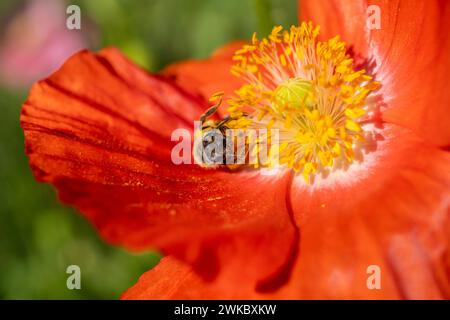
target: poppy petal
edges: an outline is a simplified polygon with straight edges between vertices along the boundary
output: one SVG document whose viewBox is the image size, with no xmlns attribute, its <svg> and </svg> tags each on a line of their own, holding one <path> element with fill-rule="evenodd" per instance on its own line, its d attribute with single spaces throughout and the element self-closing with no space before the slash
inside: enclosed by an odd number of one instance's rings
<svg viewBox="0 0 450 320">
<path fill-rule="evenodd" d="M 232 75 L 230 69 L 234 63 L 232 59 L 234 52 L 242 47 L 246 43 L 242 41 L 234 41 L 216 50 L 209 59 L 201 60 L 191 60 L 174 63 L 165 68 L 162 73 L 170 78 L 175 82 L 185 89 L 195 93 L 200 93 L 202 97 L 207 99 L 213 94 L 217 92 L 223 92 L 226 94 L 231 94 L 243 84 L 242 80 Z M 218 110 L 219 114 L 225 113 L 226 106 L 225 102 L 222 107 Z"/>
<path fill-rule="evenodd" d="M 354 50 L 356 54 L 366 58 L 366 65 L 376 76 L 377 80 L 382 83 L 381 93 L 386 109 L 383 114 L 384 120 L 412 129 L 432 143 L 442 146 L 450 146 L 450 116 L 447 109 L 450 104 L 450 90 L 448 90 L 447 80 L 450 69 L 450 39 L 444 31 L 450 29 L 450 5 L 449 1 L 432 0 L 412 1 L 400 0 L 386 1 L 382 0 L 364 1 L 328 0 L 301 0 L 301 18 L 321 25 L 324 36 L 341 35 Z M 367 17 L 374 17 L 372 11 L 367 13 L 368 5 L 378 5 L 381 18 L 380 29 L 369 30 L 366 25 Z"/>
<path fill-rule="evenodd" d="M 333 177 L 325 183 L 312 188 L 299 179 L 293 185 L 292 193 L 293 207 L 298 224 L 302 232 L 302 241 L 300 247 L 300 259 L 294 269 L 292 281 L 298 286 L 286 291 L 286 295 L 304 298 L 339 298 L 352 299 L 381 298 L 433 299 L 450 297 L 450 280 L 448 256 L 450 252 L 448 226 L 450 215 L 450 153 L 426 145 L 409 131 L 395 126 L 389 126 L 383 132 L 383 140 L 378 142 L 377 150 L 373 152 L 376 162 L 371 159 L 342 173 L 345 177 Z M 381 289 L 369 289 L 367 283 L 369 266 L 379 267 L 381 271 Z"/>
<path fill-rule="evenodd" d="M 316 1 L 312 0 L 303 0 L 298 3 L 300 21 L 311 21 L 315 24 L 320 25 L 320 37 L 324 40 L 332 38 L 338 35 L 356 52 L 366 57 L 368 45 L 365 37 L 366 11 L 367 5 L 366 1 L 358 1 L 320 0 Z"/>
<path fill-rule="evenodd" d="M 180 261 L 170 256 L 162 258 L 157 266 L 143 274 L 135 285 L 122 294 L 121 299 L 128 300 L 153 300 L 184 299 L 220 299 L 231 298 L 226 295 L 232 292 L 238 293 L 241 292 L 236 284 L 229 282 L 230 287 L 226 290 L 218 290 L 215 286 L 205 282 L 187 265 Z"/>
<path fill-rule="evenodd" d="M 157 266 L 143 274 L 139 279 L 137 283 L 123 293 L 120 299 L 127 300 L 152 300 L 183 299 L 197 300 L 201 299 L 210 300 L 215 300 L 274 299 L 280 299 L 278 291 L 262 292 L 245 284 L 252 281 L 249 279 L 241 279 L 241 282 L 230 279 L 226 282 L 221 283 L 216 281 L 212 282 L 206 282 L 187 264 L 171 256 L 167 256 L 162 259 Z"/>
<path fill-rule="evenodd" d="M 243 287 L 236 283 L 230 283 L 228 288 L 203 281 L 186 265 L 172 258 L 162 261 L 161 265 L 143 275 L 135 285 L 123 294 L 122 299 L 328 299 L 448 299 L 450 295 L 450 153 L 427 146 L 405 129 L 392 126 L 384 130 L 384 140 L 379 143 L 377 153 L 378 162 L 351 170 L 346 174 L 355 175 L 345 179 L 336 179 L 329 185 L 311 186 L 296 178 L 291 195 L 293 209 L 302 234 L 298 257 L 289 282 L 278 290 L 267 294 Z M 376 287 L 376 281 L 370 277 L 380 270 L 380 288 Z M 163 280 L 166 275 L 170 276 L 170 281 Z"/>
<path fill-rule="evenodd" d="M 53 184 L 58 190 L 61 200 L 76 207 L 92 222 L 107 241 L 136 250 L 155 248 L 191 263 L 204 279 L 212 279 L 220 273 L 230 277 L 252 279 L 252 284 L 260 280 L 263 288 L 285 280 L 283 275 L 296 251 L 296 229 L 286 206 L 288 177 L 279 176 L 269 185 L 265 183 L 266 177 L 257 172 L 236 172 L 204 169 L 196 165 L 174 165 L 171 160 L 171 150 L 175 143 L 171 141 L 171 133 L 174 129 L 186 127 L 192 131 L 193 120 L 198 118 L 206 102 L 182 89 L 165 78 L 148 74 L 134 65 L 115 49 L 106 49 L 97 54 L 83 51 L 73 56 L 52 76 L 34 85 L 22 110 L 21 123 L 25 133 L 26 149 L 35 176 L 41 181 Z M 273 234 L 280 235 L 274 239 Z"/>
</svg>

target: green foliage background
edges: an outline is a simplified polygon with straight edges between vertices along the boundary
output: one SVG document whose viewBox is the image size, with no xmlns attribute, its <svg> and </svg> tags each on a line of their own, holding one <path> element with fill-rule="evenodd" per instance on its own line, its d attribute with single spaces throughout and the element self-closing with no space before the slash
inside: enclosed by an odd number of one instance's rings
<svg viewBox="0 0 450 320">
<path fill-rule="evenodd" d="M 73 210 L 58 203 L 55 193 L 50 186 L 36 183 L 33 178 L 24 154 L 23 135 L 19 125 L 20 108 L 27 95 L 27 89 L 15 90 L 0 87 L 0 299 L 116 299 L 126 289 L 135 283 L 140 275 L 156 264 L 159 258 L 158 253 L 132 254 L 120 248 L 109 246 L 102 241 L 88 222 Z M 297 23 L 296 0 L 83 0 L 69 2 L 81 6 L 82 18 L 90 21 L 96 32 L 87 36 L 97 38 L 97 45 L 91 49 L 98 49 L 105 46 L 116 46 L 138 63 L 151 71 L 155 71 L 172 62 L 192 58 L 205 58 L 216 48 L 234 39 L 248 39 L 255 30 L 261 35 L 267 34 L 274 24 L 281 24 L 287 27 Z M 68 290 L 66 286 L 66 267 L 72 264 L 80 265 L 82 272 L 82 290 Z M 0 18 L 6 17 L 18 3 L 12 0 L 1 0 Z"/>
</svg>

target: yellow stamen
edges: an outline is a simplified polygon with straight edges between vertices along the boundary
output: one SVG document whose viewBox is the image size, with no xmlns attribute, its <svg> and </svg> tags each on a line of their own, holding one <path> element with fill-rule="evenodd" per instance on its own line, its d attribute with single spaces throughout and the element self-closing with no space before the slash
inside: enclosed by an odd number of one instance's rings
<svg viewBox="0 0 450 320">
<path fill-rule="evenodd" d="M 267 38 L 258 39 L 255 32 L 252 37 L 251 45 L 245 45 L 235 53 L 234 60 L 236 64 L 231 69 L 232 74 L 240 77 L 246 82 L 228 102 L 231 121 L 227 124 L 233 128 L 249 128 L 280 129 L 279 148 L 270 147 L 272 156 L 277 155 L 280 165 L 285 165 L 302 175 L 308 183 L 313 176 L 325 170 L 331 170 L 337 161 L 353 162 L 355 143 L 364 140 L 361 120 L 367 113 L 366 98 L 381 85 L 363 69 L 355 70 L 353 59 L 347 53 L 346 45 L 337 37 L 324 41 L 318 41 L 320 27 L 305 22 L 298 26 L 292 26 L 288 31 L 279 26 L 275 27 Z M 223 92 L 210 97 L 216 100 L 222 98 Z M 254 167 L 275 165 L 270 162 L 266 164 L 258 163 Z"/>
</svg>

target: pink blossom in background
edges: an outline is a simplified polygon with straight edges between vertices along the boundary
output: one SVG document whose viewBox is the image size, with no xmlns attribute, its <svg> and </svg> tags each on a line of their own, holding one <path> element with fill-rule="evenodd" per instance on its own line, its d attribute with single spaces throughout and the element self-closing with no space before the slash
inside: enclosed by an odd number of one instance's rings
<svg viewBox="0 0 450 320">
<path fill-rule="evenodd" d="M 83 38 L 81 30 L 67 30 L 66 25 L 66 5 L 64 1 L 48 0 L 28 0 L 25 5 L 16 15 L 7 26 L 0 43 L 0 84 L 16 88 L 25 87 L 55 71 L 71 54 L 87 46 L 87 41 Z"/>
</svg>

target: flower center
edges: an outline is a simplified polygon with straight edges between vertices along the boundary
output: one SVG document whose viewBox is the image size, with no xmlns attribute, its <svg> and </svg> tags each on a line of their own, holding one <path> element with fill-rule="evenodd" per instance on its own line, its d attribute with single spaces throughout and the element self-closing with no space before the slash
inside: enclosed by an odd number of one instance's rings
<svg viewBox="0 0 450 320">
<path fill-rule="evenodd" d="M 228 100 L 229 120 L 226 125 L 230 128 L 273 129 L 279 130 L 279 140 L 267 139 L 277 144 L 277 148 L 270 148 L 271 152 L 269 159 L 278 160 L 266 162 L 264 166 L 284 165 L 303 175 L 308 182 L 312 175 L 331 170 L 339 163 L 351 163 L 355 160 L 354 151 L 358 142 L 364 140 L 364 130 L 360 123 L 367 118 L 368 108 L 366 97 L 380 86 L 364 69 L 354 70 L 353 60 L 347 53 L 345 43 L 335 37 L 327 41 L 318 41 L 319 27 L 315 27 L 310 23 L 303 23 L 283 32 L 282 27 L 275 27 L 269 36 L 259 41 L 254 33 L 251 43 L 236 52 L 233 58 L 236 63 L 230 71 L 247 82 Z"/>
<path fill-rule="evenodd" d="M 272 104 L 281 111 L 285 106 L 291 106 L 295 109 L 300 109 L 303 105 L 307 106 L 312 109 L 315 103 L 313 92 L 313 85 L 311 81 L 305 80 L 298 78 L 292 78 L 287 80 L 282 83 L 275 89 Z"/>
</svg>

